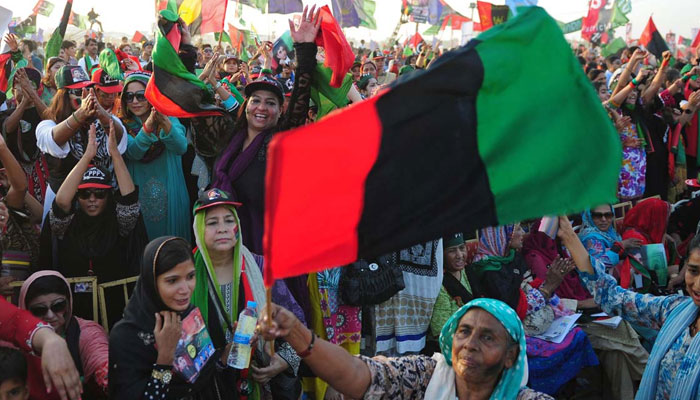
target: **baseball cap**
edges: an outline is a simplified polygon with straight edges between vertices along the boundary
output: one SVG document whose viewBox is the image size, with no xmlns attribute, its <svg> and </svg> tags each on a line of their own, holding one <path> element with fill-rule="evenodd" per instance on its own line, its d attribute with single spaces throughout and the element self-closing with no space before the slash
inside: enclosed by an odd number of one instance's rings
<svg viewBox="0 0 700 400">
<path fill-rule="evenodd" d="M 96 188 L 99 189 L 112 189 L 111 180 L 111 173 L 104 169 L 100 167 L 91 164 L 83 175 L 81 183 L 78 187 L 78 189 Z"/>
<path fill-rule="evenodd" d="M 122 91 L 123 87 L 118 79 L 114 79 L 107 74 L 103 69 L 99 68 L 94 71 L 92 76 L 92 80 L 97 88 L 106 93 L 117 93 Z"/>
<path fill-rule="evenodd" d="M 73 89 L 89 87 L 94 85 L 87 73 L 83 69 L 82 67 L 75 65 L 64 65 L 55 73 L 55 80 L 57 89 Z"/>
<path fill-rule="evenodd" d="M 256 80 L 248 84 L 245 88 L 245 93 L 248 98 L 256 91 L 261 90 L 266 90 L 271 92 L 275 94 L 279 99 L 281 104 L 284 99 L 284 89 L 282 85 L 278 80 L 271 76 L 267 74 L 263 74 Z"/>
<path fill-rule="evenodd" d="M 241 203 L 233 201 L 229 193 L 223 190 L 217 188 L 213 188 L 205 191 L 200 194 L 197 200 L 194 205 L 194 209 L 193 213 L 196 213 L 204 209 L 220 205 L 230 205 L 237 207 L 241 205 Z"/>
</svg>

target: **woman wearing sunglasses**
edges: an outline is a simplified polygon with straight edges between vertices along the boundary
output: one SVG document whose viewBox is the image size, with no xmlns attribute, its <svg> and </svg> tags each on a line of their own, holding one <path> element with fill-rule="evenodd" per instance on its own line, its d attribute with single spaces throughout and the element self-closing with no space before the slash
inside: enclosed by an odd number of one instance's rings
<svg viewBox="0 0 700 400">
<path fill-rule="evenodd" d="M 191 227 L 189 213 L 189 199 L 182 166 L 182 157 L 185 153 L 188 145 L 184 127 L 177 118 L 167 117 L 153 109 L 145 97 L 145 89 L 151 73 L 137 71 L 126 75 L 121 98 L 120 116 L 128 134 L 128 145 L 126 155 L 127 166 L 135 184 L 139 187 L 139 200 L 149 238 L 172 235 L 190 240 Z"/>
<path fill-rule="evenodd" d="M 88 398 L 105 397 L 107 392 L 108 352 L 108 338 L 102 327 L 96 322 L 75 317 L 72 312 L 72 297 L 70 285 L 62 275 L 55 271 L 40 271 L 30 276 L 23 284 L 20 290 L 19 303 L 19 308 L 29 310 L 33 315 L 51 326 L 55 332 L 66 340 L 71 357 L 83 381 L 84 397 Z M 42 376 L 41 359 L 35 356 L 28 356 L 28 383 L 31 398 L 42 399 L 59 399 L 57 391 L 47 394 Z"/>
<path fill-rule="evenodd" d="M 96 152 L 92 163 L 107 170 L 112 171 L 112 158 L 107 147 L 107 134 L 109 133 L 110 121 L 114 122 L 114 133 L 118 141 L 117 151 L 122 154 L 127 150 L 127 138 L 122 134 L 125 130 L 120 120 L 105 110 L 99 103 L 92 87 L 94 84 L 82 68 L 72 65 L 67 65 L 60 68 L 55 76 L 57 91 L 50 106 L 44 115 L 46 119 L 39 123 L 36 129 L 37 147 L 46 154 L 49 167 L 48 187 L 44 204 L 44 215 L 47 214 L 55 196 L 67 175 L 83 156 L 88 142 L 88 130 L 94 121 L 96 130 Z"/>
<path fill-rule="evenodd" d="M 602 262 L 608 271 L 620 263 L 620 255 L 628 249 L 637 248 L 641 245 L 641 241 L 637 238 L 629 238 L 624 240 L 616 230 L 615 223 L 615 215 L 611 205 L 604 204 L 582 213 L 582 226 L 579 236 L 584 246 L 593 257 Z"/>
<path fill-rule="evenodd" d="M 40 265 L 59 271 L 66 277 L 97 276 L 98 282 L 108 282 L 137 275 L 140 257 L 147 242 L 146 232 L 141 218 L 138 194 L 121 155 L 118 150 L 115 135 L 110 134 L 108 144 L 119 189 L 117 193 L 113 193 L 111 173 L 104 168 L 91 163 L 97 151 L 96 130 L 94 124 L 90 129 L 85 153 L 68 175 L 58 192 L 42 232 Z M 74 314 L 84 317 L 92 316 L 91 303 L 87 297 L 92 293 L 77 293 L 81 291 L 90 292 L 87 287 L 76 291 L 78 297 L 75 305 Z M 108 313 L 110 326 L 120 318 L 124 304 L 108 302 Z"/>
</svg>

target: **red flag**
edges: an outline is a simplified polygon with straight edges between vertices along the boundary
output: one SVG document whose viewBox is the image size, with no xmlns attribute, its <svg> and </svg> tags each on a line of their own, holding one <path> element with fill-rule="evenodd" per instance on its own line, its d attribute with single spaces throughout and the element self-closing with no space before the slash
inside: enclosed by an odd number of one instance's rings
<svg viewBox="0 0 700 400">
<path fill-rule="evenodd" d="M 200 34 L 202 34 L 213 32 L 224 32 L 224 23 L 228 0 L 201 0 L 201 17 Z"/>
<path fill-rule="evenodd" d="M 316 39 L 316 44 L 325 48 L 325 60 L 324 65 L 333 71 L 330 83 L 332 87 L 339 88 L 353 63 L 355 58 L 354 54 L 341 29 L 331 12 L 328 6 L 323 6 L 320 13 L 321 23 L 319 34 Z"/>
<path fill-rule="evenodd" d="M 492 21 L 491 10 L 492 4 L 485 2 L 477 1 L 477 7 L 480 20 L 481 27 L 484 31 L 488 29 L 493 26 Z"/>
<path fill-rule="evenodd" d="M 417 49 L 417 46 L 425 40 L 422 37 L 419 33 L 416 33 L 404 43 L 404 47 L 408 45 L 414 49 Z"/>
<path fill-rule="evenodd" d="M 695 48 L 700 47 L 700 31 L 698 31 L 698 32 L 692 43 L 690 47 L 694 49 Z"/>
<path fill-rule="evenodd" d="M 141 32 L 137 31 L 136 31 L 131 41 L 134 43 L 140 43 L 145 37 Z"/>
<path fill-rule="evenodd" d="M 12 67 L 12 59 L 11 61 L 12 54 L 9 52 L 0 54 L 0 92 L 3 92 L 7 91 L 9 84 L 9 77 L 11 73 Z"/>
<path fill-rule="evenodd" d="M 228 24 L 228 29 L 232 47 L 236 49 L 239 56 L 240 56 L 243 45 L 245 39 L 243 33 L 231 24 Z"/>
<path fill-rule="evenodd" d="M 646 47 L 647 50 L 651 53 L 659 60 L 661 60 L 663 52 L 669 50 L 669 49 L 665 41 L 661 36 L 656 27 L 652 18 L 650 16 L 648 23 L 643 32 L 639 40 L 639 43 Z"/>
</svg>

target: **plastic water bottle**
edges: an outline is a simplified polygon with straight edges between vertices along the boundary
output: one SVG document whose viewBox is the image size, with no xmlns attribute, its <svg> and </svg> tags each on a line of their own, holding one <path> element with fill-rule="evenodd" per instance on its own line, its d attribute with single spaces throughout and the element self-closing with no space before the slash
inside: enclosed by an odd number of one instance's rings
<svg viewBox="0 0 700 400">
<path fill-rule="evenodd" d="M 245 309 L 239 314 L 238 322 L 233 341 L 227 362 L 229 366 L 238 369 L 248 369 L 251 358 L 252 349 L 250 342 L 255 330 L 257 323 L 257 319 L 256 302 L 252 301 L 248 301 Z"/>
</svg>

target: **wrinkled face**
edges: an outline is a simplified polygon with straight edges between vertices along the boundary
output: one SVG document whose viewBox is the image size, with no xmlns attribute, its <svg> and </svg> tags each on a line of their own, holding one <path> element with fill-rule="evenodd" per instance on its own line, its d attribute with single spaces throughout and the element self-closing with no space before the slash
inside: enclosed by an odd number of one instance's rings
<svg viewBox="0 0 700 400">
<path fill-rule="evenodd" d="M 696 306 L 700 307 L 700 250 L 696 249 L 691 252 L 687 261 L 687 265 L 686 269 L 685 278 L 686 289 Z"/>
<path fill-rule="evenodd" d="M 238 64 L 237 60 L 233 59 L 228 59 L 224 64 L 224 71 L 227 73 L 232 74 L 238 72 Z"/>
<path fill-rule="evenodd" d="M 196 283 L 194 263 L 190 259 L 178 264 L 168 271 L 156 277 L 156 288 L 161 299 L 167 308 L 173 311 L 179 312 L 187 310 Z"/>
<path fill-rule="evenodd" d="M 605 102 L 609 100 L 610 96 L 610 95 L 609 91 L 605 85 L 601 85 L 598 90 L 598 95 L 601 102 Z M 601 74 L 601 77 L 602 75 L 604 80 L 604 76 Z"/>
<path fill-rule="evenodd" d="M 3 381 L 0 385 L 0 400 L 27 400 L 29 397 L 29 391 L 25 383 L 18 379 L 14 378 Z"/>
<path fill-rule="evenodd" d="M 53 327 L 57 334 L 61 334 L 65 331 L 66 317 L 70 311 L 67 297 L 61 294 L 53 293 L 50 293 L 38 296 L 33 299 L 27 304 L 27 308 L 33 315 L 47 323 Z"/>
<path fill-rule="evenodd" d="M 96 42 L 95 41 L 91 41 L 86 47 L 87 51 L 92 55 L 95 55 L 97 52 L 98 46 Z"/>
<path fill-rule="evenodd" d="M 274 94 L 266 90 L 257 90 L 251 94 L 246 107 L 246 117 L 249 126 L 259 130 L 267 129 L 273 127 L 277 124 L 281 110 L 281 105 L 278 97 Z"/>
<path fill-rule="evenodd" d="M 445 258 L 446 264 L 445 266 L 448 272 L 460 272 L 464 269 L 466 265 L 467 255 L 467 249 L 465 244 L 450 247 L 445 250 Z"/>
<path fill-rule="evenodd" d="M 608 230 L 612 224 L 614 220 L 614 215 L 609 205 L 601 205 L 591 210 L 591 214 L 593 221 L 597 228 L 604 232 Z"/>
<path fill-rule="evenodd" d="M 98 88 L 96 88 L 95 93 L 99 104 L 106 110 L 111 110 L 113 107 L 118 93 L 109 93 L 105 92 Z"/>
<path fill-rule="evenodd" d="M 368 74 L 376 77 L 377 69 L 373 64 L 367 63 L 362 66 L 362 74 L 364 75 Z"/>
<path fill-rule="evenodd" d="M 518 356 L 518 345 L 513 343 L 504 327 L 491 313 L 479 308 L 472 308 L 461 319 L 453 338 L 452 359 L 453 366 L 457 379 L 461 379 L 469 383 L 482 383 L 497 380 L 504 369 L 512 368 Z"/>
<path fill-rule="evenodd" d="M 205 221 L 205 229 L 204 240 L 207 248 L 210 252 L 214 251 L 221 252 L 232 251 L 237 241 L 239 229 L 234 216 L 230 209 L 224 206 L 210 207 L 206 212 Z"/>
<path fill-rule="evenodd" d="M 107 203 L 108 189 L 79 189 L 77 195 L 80 208 L 82 209 L 84 213 L 91 217 L 101 215 L 105 208 Z"/>
<path fill-rule="evenodd" d="M 147 115 L 150 111 L 150 105 L 144 96 L 146 86 L 140 82 L 130 82 L 124 89 L 125 95 L 124 100 L 127 101 L 127 106 L 128 111 L 141 118 Z M 128 101 L 129 96 L 132 101 Z"/>
</svg>

